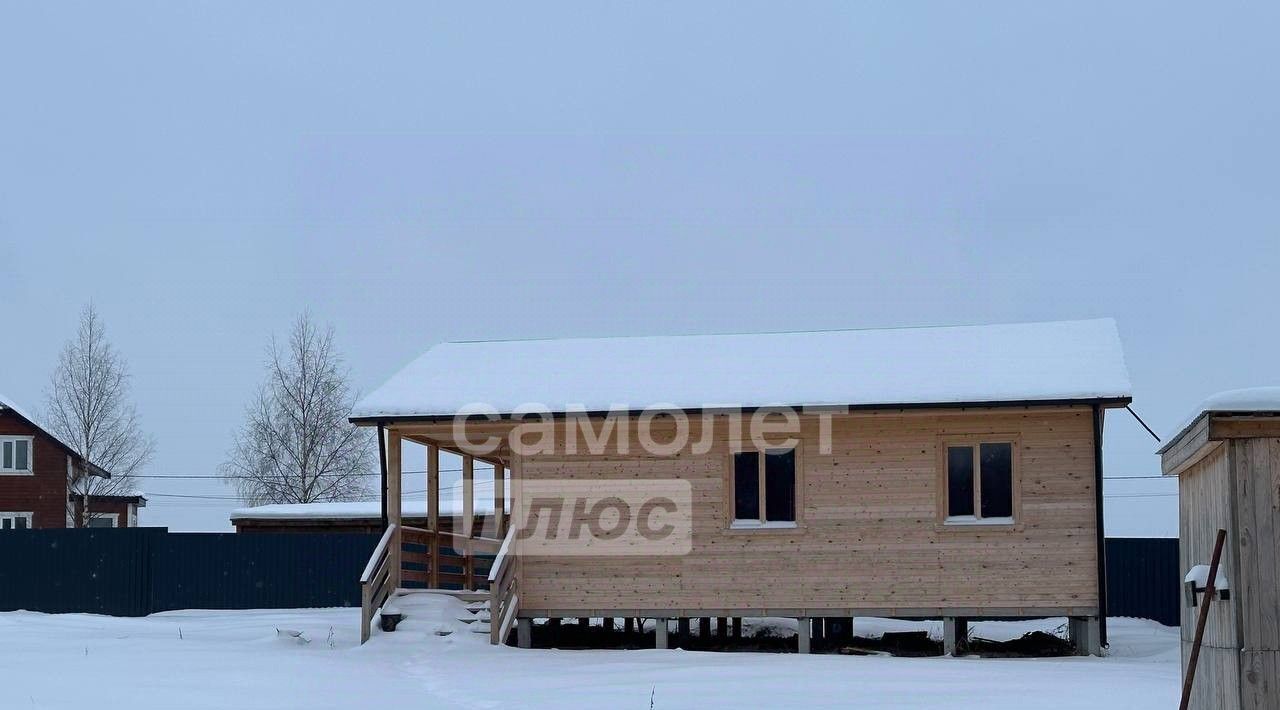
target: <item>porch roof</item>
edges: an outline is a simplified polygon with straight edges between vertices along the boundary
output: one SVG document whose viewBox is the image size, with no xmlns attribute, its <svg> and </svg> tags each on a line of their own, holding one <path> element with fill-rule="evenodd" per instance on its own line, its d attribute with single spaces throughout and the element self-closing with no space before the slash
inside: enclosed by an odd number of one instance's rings
<svg viewBox="0 0 1280 710">
<path fill-rule="evenodd" d="M 1115 321 L 1103 319 L 1037 323 L 749 334 L 498 341 L 449 342 L 431 348 L 356 405 L 351 420 L 361 422 L 446 418 L 467 412 L 509 415 L 531 410 L 556 413 L 630 411 L 652 408 L 698 410 L 779 406 L 830 406 L 877 407 L 1091 401 L 1126 404 L 1131 390 Z"/>
</svg>

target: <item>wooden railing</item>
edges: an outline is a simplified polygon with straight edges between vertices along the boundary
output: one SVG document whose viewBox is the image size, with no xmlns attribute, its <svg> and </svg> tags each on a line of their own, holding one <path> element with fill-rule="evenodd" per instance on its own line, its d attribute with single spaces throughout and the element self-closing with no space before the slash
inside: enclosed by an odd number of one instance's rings
<svg viewBox="0 0 1280 710">
<path fill-rule="evenodd" d="M 365 643 L 370 638 L 370 628 L 374 615 L 394 591 L 398 582 L 400 563 L 400 551 L 398 527 L 392 523 L 387 528 L 374 550 L 360 578 L 362 595 L 361 644 Z"/>
<path fill-rule="evenodd" d="M 518 591 L 518 579 L 515 573 L 514 556 L 511 552 L 515 530 L 514 525 L 508 531 L 494 559 L 487 578 L 490 595 L 490 643 L 496 645 L 504 644 L 515 621 L 519 606 Z"/>
<path fill-rule="evenodd" d="M 501 540 L 489 538 L 467 538 L 449 531 L 435 531 L 402 525 L 403 538 L 402 583 L 403 588 L 452 589 L 478 590 L 488 588 L 488 574 L 492 564 L 489 558 L 501 546 Z"/>
</svg>

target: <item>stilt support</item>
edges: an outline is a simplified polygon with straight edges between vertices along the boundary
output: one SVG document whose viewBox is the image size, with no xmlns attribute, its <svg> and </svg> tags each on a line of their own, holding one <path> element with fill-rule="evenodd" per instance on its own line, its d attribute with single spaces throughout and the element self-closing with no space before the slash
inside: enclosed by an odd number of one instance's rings
<svg viewBox="0 0 1280 710">
<path fill-rule="evenodd" d="M 517 618 L 517 646 L 524 649 L 531 648 L 532 642 L 532 619 L 526 618 Z"/>
<path fill-rule="evenodd" d="M 1102 652 L 1100 641 L 1099 617 L 1071 617 L 1068 621 L 1068 636 L 1076 654 L 1082 656 L 1088 655 L 1101 656 Z"/>
<path fill-rule="evenodd" d="M 664 618 L 655 619 L 655 648 L 660 649 L 665 649 L 669 648 L 668 628 L 668 619 Z"/>
<path fill-rule="evenodd" d="M 944 655 L 953 656 L 963 655 L 967 644 L 968 630 L 968 620 L 960 617 L 944 617 L 943 644 Z"/>
<path fill-rule="evenodd" d="M 799 654 L 810 654 L 811 619 L 807 617 L 799 617 L 797 620 L 798 633 L 797 638 L 797 649 Z"/>
</svg>

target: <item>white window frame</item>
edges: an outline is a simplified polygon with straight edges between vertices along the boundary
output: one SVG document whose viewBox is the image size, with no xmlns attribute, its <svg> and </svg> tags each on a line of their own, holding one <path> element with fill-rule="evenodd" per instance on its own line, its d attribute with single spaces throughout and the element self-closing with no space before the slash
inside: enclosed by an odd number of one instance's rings
<svg viewBox="0 0 1280 710">
<path fill-rule="evenodd" d="M 15 521 L 19 518 L 23 518 L 26 522 L 26 529 L 32 529 L 33 517 L 33 512 L 0 512 L 0 521 L 7 520 L 13 520 L 15 524 L 9 529 L 17 529 Z M 6 530 L 0 525 L 0 533 Z"/>
<path fill-rule="evenodd" d="M 90 512 L 90 521 L 98 519 L 109 519 L 112 524 L 108 527 L 115 528 L 119 527 L 119 513 L 94 513 Z M 91 525 L 87 527 L 95 527 Z"/>
<path fill-rule="evenodd" d="M 1015 433 L 983 433 L 979 434 L 964 434 L 943 436 L 938 438 L 938 521 L 942 526 L 961 528 L 970 527 L 1021 528 L 1021 436 Z M 1011 448 L 1011 516 L 985 517 L 981 516 L 981 482 L 980 447 L 984 444 L 1008 444 Z M 949 514 L 949 478 L 948 447 L 972 447 L 973 475 L 973 514 L 954 516 Z"/>
<path fill-rule="evenodd" d="M 800 441 L 796 440 L 792 446 L 772 446 L 758 447 L 749 442 L 731 442 L 726 468 L 726 504 L 729 530 L 791 530 L 799 527 L 803 503 L 801 496 L 803 485 Z M 794 472 L 793 489 L 794 520 L 788 521 L 767 520 L 766 465 L 767 453 L 791 451 L 794 456 Z M 735 456 L 740 453 L 758 453 L 757 473 L 758 487 L 758 509 L 759 518 L 741 519 L 736 517 L 736 471 Z"/>
<path fill-rule="evenodd" d="M 34 475 L 34 437 L 27 435 L 5 435 L 0 437 L 0 475 Z M 5 468 L 3 464 L 2 446 L 6 443 L 11 443 L 13 451 L 12 454 L 14 463 L 16 463 L 16 442 L 26 441 L 28 450 L 27 465 L 27 469 Z"/>
</svg>

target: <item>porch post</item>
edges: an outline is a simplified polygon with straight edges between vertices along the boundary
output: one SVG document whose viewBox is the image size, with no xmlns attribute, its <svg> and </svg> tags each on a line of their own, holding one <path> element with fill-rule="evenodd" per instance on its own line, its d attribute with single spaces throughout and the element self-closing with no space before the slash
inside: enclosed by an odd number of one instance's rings
<svg viewBox="0 0 1280 710">
<path fill-rule="evenodd" d="M 402 496 L 401 435 L 393 429 L 387 431 L 386 444 L 387 475 L 386 496 L 385 500 L 388 525 L 396 525 L 396 531 L 390 543 L 389 560 L 389 579 L 393 589 L 399 588 L 401 584 Z"/>
<path fill-rule="evenodd" d="M 439 467 L 439 448 L 433 444 L 428 444 L 426 449 L 427 477 L 427 503 L 426 512 L 428 517 L 427 524 L 430 532 L 428 543 L 429 589 L 440 589 L 439 573 L 440 545 L 439 533 L 441 529 L 439 513 L 440 486 Z"/>
<path fill-rule="evenodd" d="M 465 579 L 463 588 L 469 590 L 474 589 L 474 556 L 471 541 L 474 531 L 474 457 L 464 454 L 462 466 L 462 484 L 463 502 L 461 534 L 464 539 L 462 553 L 464 557 L 463 561 Z"/>
<path fill-rule="evenodd" d="M 494 488 L 493 505 L 495 530 L 494 537 L 502 540 L 505 536 L 505 467 L 501 464 L 495 463 L 493 468 L 494 472 Z"/>
</svg>

